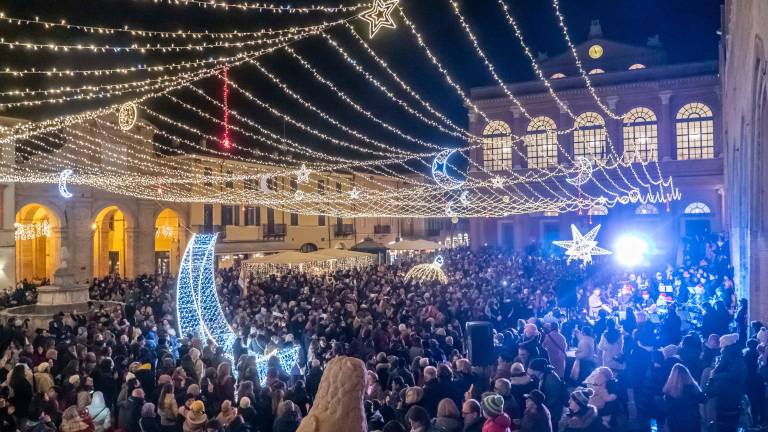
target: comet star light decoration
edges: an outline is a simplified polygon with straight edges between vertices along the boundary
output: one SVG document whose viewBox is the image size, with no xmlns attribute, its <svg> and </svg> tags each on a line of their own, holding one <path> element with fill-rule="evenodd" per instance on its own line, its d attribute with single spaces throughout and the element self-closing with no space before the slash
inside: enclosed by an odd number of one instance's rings
<svg viewBox="0 0 768 432">
<path fill-rule="evenodd" d="M 369 23 L 369 34 L 371 39 L 383 27 L 391 28 L 393 29 L 397 27 L 391 15 L 400 0 L 374 0 L 371 8 L 362 13 L 360 17 Z"/>
<path fill-rule="evenodd" d="M 582 260 L 584 264 L 588 264 L 592 262 L 592 256 L 601 255 L 610 255 L 612 252 L 597 246 L 596 236 L 602 225 L 598 225 L 583 236 L 575 225 L 571 225 L 572 236 L 573 240 L 561 241 L 553 241 L 553 244 L 565 248 L 569 263 L 573 260 Z"/>
</svg>

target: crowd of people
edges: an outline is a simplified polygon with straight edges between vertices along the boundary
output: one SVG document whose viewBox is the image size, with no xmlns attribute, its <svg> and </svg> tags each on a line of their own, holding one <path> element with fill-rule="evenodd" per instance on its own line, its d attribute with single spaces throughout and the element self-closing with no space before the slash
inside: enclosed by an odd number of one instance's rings
<svg viewBox="0 0 768 432">
<path fill-rule="evenodd" d="M 449 283 L 406 281 L 405 274 L 416 261 L 407 258 L 396 263 L 324 274 L 290 273 L 262 280 L 242 279 L 237 268 L 221 269 L 217 276 L 221 305 L 237 336 L 231 356 L 211 341 L 177 333 L 173 277 L 157 275 L 127 280 L 115 276 L 92 281 L 91 299 L 123 302 L 124 306 L 104 307 L 94 303 L 84 315 L 57 314 L 48 327 L 30 333 L 23 322 L 14 319 L 0 328 L 0 431 L 247 432 L 293 432 L 312 406 L 327 362 L 337 356 L 359 357 L 368 367 L 363 405 L 369 431 L 455 432 L 556 431 L 701 431 L 713 424 L 720 431 L 767 424 L 765 395 L 768 377 L 768 332 L 759 321 L 747 322 L 747 301 L 736 302 L 727 256 L 727 239 L 716 239 L 701 253 L 687 252 L 682 265 L 631 274 L 603 262 L 589 268 L 531 251 L 521 254 L 486 247 L 478 251 L 461 248 L 443 252 Z M 493 328 L 493 361 L 485 363 L 467 348 L 466 322 L 489 321 Z M 295 364 L 285 365 L 271 356 L 264 373 L 256 357 L 291 348 L 301 352 Z"/>
</svg>

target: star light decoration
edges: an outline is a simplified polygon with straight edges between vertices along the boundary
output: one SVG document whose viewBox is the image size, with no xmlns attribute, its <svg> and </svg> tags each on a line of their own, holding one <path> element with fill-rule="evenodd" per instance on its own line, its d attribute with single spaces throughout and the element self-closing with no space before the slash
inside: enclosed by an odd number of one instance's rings
<svg viewBox="0 0 768 432">
<path fill-rule="evenodd" d="M 502 188 L 505 182 L 503 177 L 499 176 L 494 176 L 491 180 L 492 186 L 495 188 Z"/>
<path fill-rule="evenodd" d="M 359 198 L 361 193 L 357 188 L 355 185 L 349 192 L 349 195 L 350 199 L 355 200 Z"/>
<path fill-rule="evenodd" d="M 592 263 L 592 256 L 601 255 L 610 255 L 612 252 L 597 246 L 596 236 L 602 225 L 598 225 L 583 236 L 575 225 L 571 225 L 572 236 L 573 240 L 559 241 L 553 241 L 553 244 L 566 249 L 566 254 L 568 257 L 568 263 L 574 260 L 582 260 L 584 265 Z"/>
<path fill-rule="evenodd" d="M 396 25 L 391 15 L 395 8 L 397 7 L 399 0 L 374 0 L 370 8 L 359 15 L 363 19 L 369 24 L 369 37 L 373 38 L 380 29 L 384 27 L 395 29 Z"/>
<path fill-rule="evenodd" d="M 307 168 L 305 164 L 302 164 L 300 169 L 296 172 L 297 180 L 298 183 L 306 183 L 310 180 L 309 179 L 311 173 L 311 170 Z"/>
</svg>

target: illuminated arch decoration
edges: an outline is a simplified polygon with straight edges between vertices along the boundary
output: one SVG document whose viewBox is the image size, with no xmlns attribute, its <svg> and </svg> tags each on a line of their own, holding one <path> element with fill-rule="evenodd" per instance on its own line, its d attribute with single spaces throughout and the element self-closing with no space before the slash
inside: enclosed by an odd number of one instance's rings
<svg viewBox="0 0 768 432">
<path fill-rule="evenodd" d="M 420 282 L 431 281 L 438 281 L 444 284 L 448 282 L 448 279 L 441 267 L 444 263 L 444 258 L 439 254 L 432 263 L 419 264 L 413 267 L 406 273 L 405 278 L 407 280 L 412 280 Z"/>
<path fill-rule="evenodd" d="M 588 215 L 593 216 L 604 216 L 608 215 L 608 208 L 604 205 L 596 205 L 592 207 L 588 210 Z"/>
<path fill-rule="evenodd" d="M 701 202 L 694 202 L 685 207 L 684 214 L 710 214 L 711 210 L 709 206 Z"/>
<path fill-rule="evenodd" d="M 180 334 L 184 336 L 190 334 L 201 339 L 211 339 L 229 355 L 236 336 L 226 320 L 222 311 L 216 288 L 214 272 L 214 249 L 218 234 L 193 234 L 182 258 L 177 285 L 177 310 Z"/>
<path fill-rule="evenodd" d="M 450 176 L 447 172 L 447 164 L 448 160 L 455 150 L 444 150 L 437 154 L 432 164 L 432 176 L 434 180 L 438 185 L 447 190 L 457 189 L 464 185 L 465 181 L 456 179 Z"/>
</svg>

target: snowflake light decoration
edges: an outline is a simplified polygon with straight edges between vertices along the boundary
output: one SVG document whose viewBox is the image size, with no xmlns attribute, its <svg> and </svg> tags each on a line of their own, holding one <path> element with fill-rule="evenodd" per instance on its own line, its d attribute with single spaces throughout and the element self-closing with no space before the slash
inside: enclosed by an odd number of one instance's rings
<svg viewBox="0 0 768 432">
<path fill-rule="evenodd" d="M 359 198 L 360 196 L 360 192 L 355 186 L 349 191 L 349 195 L 350 199 L 355 200 Z"/>
<path fill-rule="evenodd" d="M 130 130 L 134 126 L 136 121 L 138 117 L 138 107 L 133 103 L 129 102 L 120 106 L 118 110 L 118 125 L 120 129 L 125 131 Z"/>
<path fill-rule="evenodd" d="M 363 19 L 369 23 L 369 37 L 373 38 L 376 33 L 383 27 L 395 29 L 396 25 L 391 15 L 395 8 L 398 4 L 399 0 L 374 0 L 370 8 L 359 15 Z"/>
<path fill-rule="evenodd" d="M 491 180 L 492 186 L 495 188 L 502 188 L 504 184 L 504 178 L 500 176 L 494 176 Z"/>
<path fill-rule="evenodd" d="M 596 236 L 602 225 L 598 225 L 583 236 L 575 225 L 571 225 L 572 236 L 573 240 L 561 241 L 553 241 L 553 244 L 566 249 L 566 253 L 569 263 L 574 260 L 582 260 L 584 264 L 588 264 L 592 262 L 592 256 L 599 255 L 610 255 L 612 252 L 597 246 Z"/>
<path fill-rule="evenodd" d="M 433 263 L 424 264 L 420 264 L 413 267 L 406 273 L 405 280 L 412 280 L 420 282 L 437 280 L 444 284 L 448 282 L 448 279 L 441 267 L 444 262 L 444 258 L 439 254 L 435 259 Z"/>
</svg>

